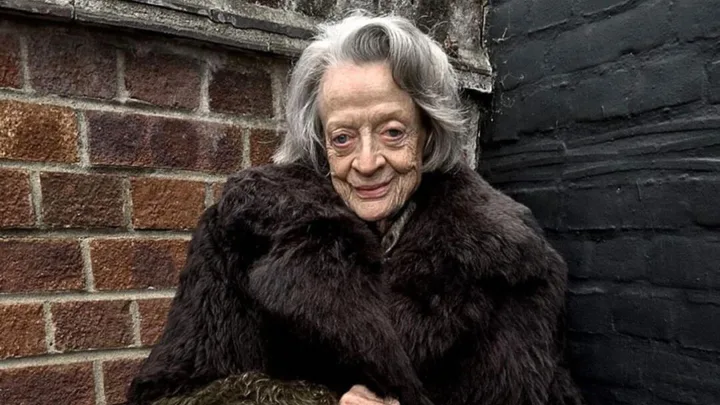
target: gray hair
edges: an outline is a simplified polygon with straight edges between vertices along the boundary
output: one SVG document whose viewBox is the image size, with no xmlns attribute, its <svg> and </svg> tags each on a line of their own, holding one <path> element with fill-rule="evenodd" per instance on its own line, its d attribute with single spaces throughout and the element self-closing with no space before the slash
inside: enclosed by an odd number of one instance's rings
<svg viewBox="0 0 720 405">
<path fill-rule="evenodd" d="M 303 161 L 311 163 L 320 173 L 326 165 L 325 145 L 318 107 L 318 96 L 321 79 L 328 68 L 341 62 L 351 62 L 357 64 L 385 61 L 390 65 L 393 77 L 398 86 L 409 94 L 422 113 L 428 134 L 423 153 L 423 171 L 441 170 L 446 171 L 455 168 L 462 159 L 461 141 L 465 130 L 465 116 L 461 105 L 456 74 L 447 57 L 438 44 L 412 24 L 409 20 L 396 16 L 373 17 L 357 12 L 336 23 L 321 25 L 319 33 L 311 44 L 303 51 L 292 72 L 286 109 L 288 132 L 273 157 L 275 163 L 282 164 Z"/>
</svg>

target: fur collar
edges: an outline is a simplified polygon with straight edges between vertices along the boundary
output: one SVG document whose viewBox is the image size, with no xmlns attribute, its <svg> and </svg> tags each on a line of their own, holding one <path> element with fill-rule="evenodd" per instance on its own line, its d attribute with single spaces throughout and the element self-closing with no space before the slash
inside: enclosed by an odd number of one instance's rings
<svg viewBox="0 0 720 405">
<path fill-rule="evenodd" d="M 475 277 L 499 277 L 511 284 L 531 278 L 545 278 L 550 276 L 543 271 L 549 266 L 539 265 L 538 258 L 545 258 L 555 262 L 562 261 L 547 244 L 528 209 L 492 187 L 467 165 L 453 171 L 425 173 L 420 185 L 412 197 L 417 206 L 390 255 L 405 252 L 432 253 L 433 257 L 443 257 L 463 268 L 471 269 Z M 320 175 L 305 165 L 268 165 L 247 169 L 228 178 L 223 200 L 219 201 L 219 211 L 229 213 L 223 220 L 230 229 L 237 221 L 233 214 L 254 216 L 262 226 L 252 230 L 257 234 L 269 236 L 296 221 L 311 218 L 341 218 L 354 224 L 353 228 L 358 230 L 371 246 L 377 245 L 377 252 L 381 255 L 380 236 L 372 232 L 369 225 L 358 218 L 344 203 L 334 190 L 328 178 Z"/>
</svg>

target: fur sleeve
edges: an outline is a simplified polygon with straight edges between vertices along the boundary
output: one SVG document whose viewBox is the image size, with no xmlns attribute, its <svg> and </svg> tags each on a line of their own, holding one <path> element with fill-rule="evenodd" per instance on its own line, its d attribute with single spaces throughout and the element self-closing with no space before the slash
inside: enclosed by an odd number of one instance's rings
<svg viewBox="0 0 720 405">
<path fill-rule="evenodd" d="M 560 405 L 581 404 L 579 395 L 560 395 L 559 393 L 572 391 L 573 386 L 559 387 L 566 372 L 562 368 L 562 338 L 559 327 L 563 310 L 566 279 L 566 264 L 539 233 L 529 230 L 535 228 L 533 219 L 523 218 L 523 222 L 528 226 L 528 240 L 517 246 L 516 267 L 529 275 L 510 283 L 496 279 L 492 286 L 495 291 L 496 305 L 490 317 L 489 324 L 473 360 L 474 376 L 467 384 L 482 383 L 474 387 L 476 404 L 536 405 L 556 404 Z"/>
<path fill-rule="evenodd" d="M 142 366 L 138 375 L 134 378 L 128 392 L 129 404 L 146 404 L 158 398 L 188 392 L 212 381 L 240 371 L 261 370 L 263 365 L 262 352 L 253 307 L 242 287 L 242 280 L 229 277 L 226 270 L 233 259 L 218 244 L 218 215 L 216 207 L 211 207 L 204 213 L 190 243 L 186 266 L 181 274 L 179 286 L 170 310 L 164 334 Z"/>
</svg>

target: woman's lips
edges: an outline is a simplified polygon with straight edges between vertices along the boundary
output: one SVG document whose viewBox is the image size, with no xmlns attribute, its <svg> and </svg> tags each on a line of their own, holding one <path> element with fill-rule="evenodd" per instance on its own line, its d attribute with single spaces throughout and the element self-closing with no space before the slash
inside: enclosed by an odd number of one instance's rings
<svg viewBox="0 0 720 405">
<path fill-rule="evenodd" d="M 362 199 L 378 199 L 384 197 L 387 193 L 389 189 L 390 182 L 386 182 L 381 184 L 366 186 L 355 187 L 355 191 L 358 196 Z"/>
</svg>

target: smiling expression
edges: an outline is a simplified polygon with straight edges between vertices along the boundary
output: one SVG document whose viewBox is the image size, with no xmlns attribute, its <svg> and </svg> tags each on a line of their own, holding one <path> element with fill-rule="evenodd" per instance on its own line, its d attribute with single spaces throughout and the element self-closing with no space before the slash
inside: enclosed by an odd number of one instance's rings
<svg viewBox="0 0 720 405">
<path fill-rule="evenodd" d="M 319 96 L 320 117 L 322 122 L 333 187 L 353 211 L 361 218 L 367 221 L 379 221 L 387 218 L 401 208 L 420 184 L 423 148 L 426 134 L 422 125 L 421 114 L 409 94 L 399 88 L 393 79 L 390 67 L 385 63 L 376 63 L 357 65 L 347 63 L 330 67 L 323 76 Z"/>
</svg>

